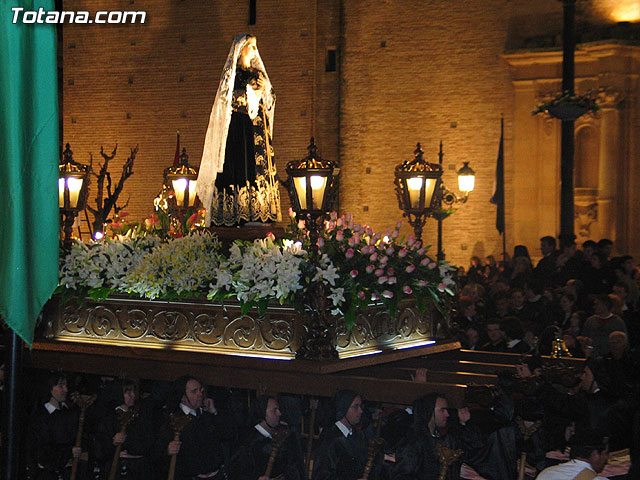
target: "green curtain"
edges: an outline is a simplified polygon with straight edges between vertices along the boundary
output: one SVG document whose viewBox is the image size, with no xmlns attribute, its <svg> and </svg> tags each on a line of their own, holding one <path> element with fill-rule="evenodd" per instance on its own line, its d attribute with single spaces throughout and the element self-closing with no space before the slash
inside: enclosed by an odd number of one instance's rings
<svg viewBox="0 0 640 480">
<path fill-rule="evenodd" d="M 11 7 L 22 7 L 27 11 L 37 11 L 39 7 L 54 11 L 54 2 L 50 0 L 32 0 L 14 1 L 0 0 L 0 316 L 28 345 L 32 343 L 36 320 L 43 306 L 55 289 L 58 281 L 59 231 L 59 215 L 57 201 L 58 159 L 59 155 L 56 50 L 56 24 L 12 24 L 14 14 Z"/>
</svg>

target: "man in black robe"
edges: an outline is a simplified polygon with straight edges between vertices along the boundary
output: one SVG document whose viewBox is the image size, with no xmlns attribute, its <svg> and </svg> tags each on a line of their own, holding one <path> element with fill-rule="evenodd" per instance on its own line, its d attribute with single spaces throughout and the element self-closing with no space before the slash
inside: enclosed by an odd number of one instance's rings
<svg viewBox="0 0 640 480">
<path fill-rule="evenodd" d="M 179 440 L 174 440 L 174 432 L 169 418 L 165 423 L 163 431 L 159 438 L 160 447 L 159 451 L 163 452 L 167 463 L 172 455 L 177 455 L 175 480 L 190 480 L 194 477 L 208 479 L 224 478 L 222 470 L 225 457 L 225 453 L 221 437 L 228 427 L 214 405 L 212 399 L 205 398 L 204 389 L 200 381 L 191 376 L 182 376 L 174 382 L 168 410 L 177 419 L 189 417 L 189 421 L 180 433 Z"/>
<path fill-rule="evenodd" d="M 280 421 L 281 413 L 278 402 L 275 397 L 264 395 L 257 398 L 252 407 L 250 427 L 243 440 L 240 448 L 234 456 L 228 470 L 228 477 L 232 480 L 268 480 L 272 479 L 285 480 L 302 480 L 304 476 L 304 469 L 299 440 L 293 431 Z M 275 445 L 277 450 L 269 476 L 265 476 L 270 456 Z"/>
<path fill-rule="evenodd" d="M 458 422 L 448 422 L 449 414 L 448 403 L 444 395 L 433 393 L 415 400 L 413 411 L 414 421 L 412 427 L 403 443 L 396 452 L 396 464 L 390 477 L 394 480 L 435 480 L 439 478 L 442 466 L 439 458 L 438 443 L 452 451 L 462 448 L 462 442 L 458 432 L 460 426 L 464 426 L 470 418 L 468 407 L 458 411 Z M 458 478 L 461 461 L 457 460 L 447 470 L 449 475 L 453 478 Z M 447 434 L 443 433 L 446 428 Z"/>
<path fill-rule="evenodd" d="M 322 431 L 315 455 L 312 476 L 312 480 L 361 480 L 367 462 L 368 446 L 367 440 L 363 432 L 356 427 L 360 424 L 363 411 L 362 397 L 352 390 L 342 390 L 337 392 L 334 397 L 335 417 L 337 421 Z"/>
</svg>

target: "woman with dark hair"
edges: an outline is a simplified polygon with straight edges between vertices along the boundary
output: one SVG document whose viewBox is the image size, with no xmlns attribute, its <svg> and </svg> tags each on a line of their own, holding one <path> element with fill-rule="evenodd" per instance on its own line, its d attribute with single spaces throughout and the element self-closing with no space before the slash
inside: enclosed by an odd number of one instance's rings
<svg viewBox="0 0 640 480">
<path fill-rule="evenodd" d="M 233 226 L 248 222 L 272 222 L 281 220 L 280 200 L 271 140 L 275 105 L 275 95 L 265 68 L 257 48 L 256 37 L 248 34 L 242 34 L 235 37 L 225 64 L 212 109 L 206 134 L 196 191 L 206 210 L 206 224 Z"/>
<path fill-rule="evenodd" d="M 571 330 L 571 319 L 576 310 L 576 297 L 572 293 L 564 292 L 559 298 L 555 315 L 554 323 L 563 331 Z"/>
<path fill-rule="evenodd" d="M 101 477 L 107 479 L 113 466 L 114 456 L 119 447 L 118 457 L 115 466 L 115 479 L 123 478 L 141 480 L 151 480 L 153 466 L 151 457 L 155 434 L 150 415 L 143 409 L 137 409 L 138 389 L 138 383 L 132 380 L 115 381 L 110 387 L 110 391 L 105 393 L 106 415 L 99 421 L 95 449 L 96 460 L 100 463 Z"/>
<path fill-rule="evenodd" d="M 470 282 L 474 282 L 485 283 L 487 279 L 484 273 L 484 267 L 481 260 L 478 256 L 472 256 L 470 260 L 470 266 L 466 274 L 466 276 Z"/>
</svg>

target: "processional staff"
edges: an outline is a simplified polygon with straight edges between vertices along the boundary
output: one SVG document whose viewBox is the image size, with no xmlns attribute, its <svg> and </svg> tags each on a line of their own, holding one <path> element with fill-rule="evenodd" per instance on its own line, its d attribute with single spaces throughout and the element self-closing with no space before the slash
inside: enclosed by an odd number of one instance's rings
<svg viewBox="0 0 640 480">
<path fill-rule="evenodd" d="M 82 435 L 86 409 L 93 404 L 97 397 L 97 395 L 82 395 L 75 391 L 71 396 L 72 399 L 80 409 L 78 428 L 74 447 L 81 448 Z M 72 468 L 70 478 L 70 480 L 76 480 L 79 457 L 74 455 L 72 462 Z"/>
<path fill-rule="evenodd" d="M 181 432 L 185 429 L 192 419 L 192 415 L 177 416 L 172 413 L 170 416 L 170 421 L 174 434 L 173 441 L 179 441 Z M 176 467 L 177 457 L 177 453 L 172 453 L 171 457 L 168 475 L 167 480 L 174 480 Z"/>
<path fill-rule="evenodd" d="M 137 412 L 134 410 L 128 410 L 126 411 L 118 410 L 118 416 L 119 422 L 121 427 L 120 434 L 126 434 L 126 430 L 128 425 L 137 417 Z M 122 443 L 117 445 L 112 462 L 108 480 L 115 480 L 116 473 L 119 459 L 122 447 Z"/>
</svg>

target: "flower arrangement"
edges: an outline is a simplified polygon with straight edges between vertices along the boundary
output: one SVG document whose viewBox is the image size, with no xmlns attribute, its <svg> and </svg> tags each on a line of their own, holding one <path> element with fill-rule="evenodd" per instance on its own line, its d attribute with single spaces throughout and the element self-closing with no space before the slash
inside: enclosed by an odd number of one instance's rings
<svg viewBox="0 0 640 480">
<path fill-rule="evenodd" d="M 423 246 L 412 234 L 405 240 L 401 238 L 399 232 L 402 222 L 398 222 L 393 230 L 387 231 L 385 235 L 374 233 L 371 227 L 355 224 L 350 214 L 339 217 L 334 212 L 326 224 L 324 234 L 319 239 L 320 253 L 332 264 L 336 271 L 335 286 L 340 289 L 344 298 L 340 303 L 339 311 L 343 315 L 349 329 L 354 323 L 356 311 L 372 303 L 382 302 L 391 315 L 395 315 L 400 300 L 407 298 L 415 298 L 421 311 L 426 307 L 426 300 L 430 301 L 444 314 L 443 304 L 446 298 L 454 295 L 455 284 L 452 275 L 456 269 L 446 262 L 438 263 L 427 254 L 428 248 Z M 306 237 L 303 225 L 292 224 L 294 233 L 301 238 Z"/>
<path fill-rule="evenodd" d="M 545 112 L 549 113 L 552 117 L 563 119 L 566 111 L 574 120 L 583 114 L 590 111 L 596 112 L 600 109 L 595 99 L 590 96 L 584 95 L 571 95 L 566 91 L 553 98 L 536 106 L 536 108 L 532 111 L 532 115 Z"/>
<path fill-rule="evenodd" d="M 138 236 L 150 234 L 155 234 L 162 238 L 172 237 L 176 238 L 187 235 L 191 232 L 201 230 L 204 223 L 205 209 L 195 210 L 189 209 L 186 217 L 182 220 L 170 216 L 159 208 L 156 213 L 146 218 L 141 222 L 131 222 L 127 220 L 128 212 L 118 212 L 113 219 L 107 222 L 108 233 L 113 237 L 120 235 L 129 235 Z"/>
<path fill-rule="evenodd" d="M 428 249 L 410 235 L 405 241 L 399 236 L 400 222 L 385 235 L 374 233 L 370 227 L 354 224 L 351 214 L 339 217 L 334 213 L 326 223 L 324 231 L 318 240 L 318 252 L 316 256 L 311 255 L 309 236 L 303 221 L 298 224 L 293 219 L 287 238 L 277 239 L 272 235 L 251 242 L 235 241 L 228 255 L 222 255 L 218 238 L 207 231 L 193 231 L 181 237 L 159 237 L 156 221 L 145 222 L 145 227 L 129 229 L 127 235 L 90 243 L 77 242 L 60 261 L 60 279 L 58 291 L 68 296 L 89 296 L 95 299 L 104 298 L 112 293 L 125 293 L 151 299 L 162 298 L 206 297 L 211 300 L 223 301 L 228 298 L 235 298 L 240 302 L 243 313 L 255 306 L 262 315 L 269 301 L 294 304 L 301 312 L 307 296 L 321 284 L 326 292 L 328 309 L 335 315 L 343 315 L 347 328 L 353 328 L 356 311 L 378 301 L 385 305 L 390 314 L 395 315 L 399 300 L 414 297 L 422 310 L 430 300 L 444 314 L 443 301 L 454 293 L 453 267 L 444 262 L 439 263 L 426 254 Z"/>
</svg>

